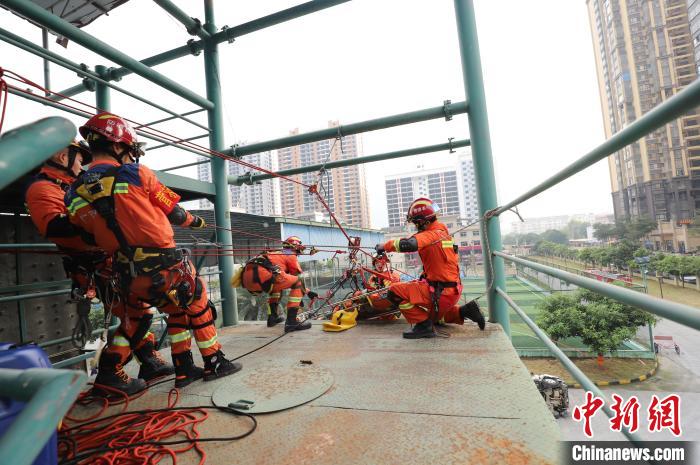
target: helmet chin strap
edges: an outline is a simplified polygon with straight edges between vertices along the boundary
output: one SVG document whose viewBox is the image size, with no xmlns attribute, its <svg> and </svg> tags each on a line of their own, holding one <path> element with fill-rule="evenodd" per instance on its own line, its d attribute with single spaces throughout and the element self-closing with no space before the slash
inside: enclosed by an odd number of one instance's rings
<svg viewBox="0 0 700 465">
<path fill-rule="evenodd" d="M 45 164 L 63 171 L 71 177 L 76 178 L 80 173 L 77 175 L 72 171 L 72 167 L 74 164 L 79 150 L 72 146 L 68 146 L 68 161 L 66 166 L 60 164 L 50 159 L 45 162 Z M 80 172 L 84 171 L 81 168 Z"/>
</svg>

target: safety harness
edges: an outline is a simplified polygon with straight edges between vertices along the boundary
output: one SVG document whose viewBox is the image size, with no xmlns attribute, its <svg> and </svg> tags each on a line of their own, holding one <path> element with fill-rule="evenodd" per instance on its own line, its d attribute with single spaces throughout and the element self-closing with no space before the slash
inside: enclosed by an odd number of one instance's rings
<svg viewBox="0 0 700 465">
<path fill-rule="evenodd" d="M 152 281 L 150 298 L 146 303 L 159 307 L 172 303 L 182 308 L 187 308 L 192 302 L 200 297 L 202 292 L 202 285 L 196 274 L 191 271 L 188 258 L 189 252 L 185 249 L 130 246 L 116 217 L 114 193 L 120 188 L 117 179 L 121 166 L 112 166 L 101 173 L 88 171 L 79 178 L 78 186 L 75 190 L 76 194 L 92 206 L 105 221 L 108 228 L 114 235 L 118 242 L 119 248 L 115 255 L 114 268 L 120 274 L 122 291 L 127 294 L 132 279 L 140 275 L 148 275 Z M 159 272 L 166 269 L 177 274 L 171 281 L 174 285 L 169 289 L 163 290 L 165 279 Z"/>
<path fill-rule="evenodd" d="M 263 293 L 271 293 L 273 287 L 277 277 L 281 271 L 280 267 L 272 263 L 267 254 L 263 253 L 251 259 L 244 265 L 244 269 L 252 269 L 253 284 L 254 283 L 261 287 L 261 291 L 254 291 L 248 290 L 251 294 L 256 295 Z M 263 281 L 260 276 L 260 268 L 267 270 L 270 274 L 270 278 Z"/>
</svg>

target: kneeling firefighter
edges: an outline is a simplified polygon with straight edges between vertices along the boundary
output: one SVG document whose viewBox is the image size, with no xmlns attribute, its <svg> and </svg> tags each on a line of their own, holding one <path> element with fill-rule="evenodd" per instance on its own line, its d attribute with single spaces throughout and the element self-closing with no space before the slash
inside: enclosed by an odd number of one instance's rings
<svg viewBox="0 0 700 465">
<path fill-rule="evenodd" d="M 206 222 L 200 217 L 194 216 L 178 205 L 179 195 L 160 183 L 152 171 L 137 162 L 143 152 L 133 129 L 124 119 L 108 113 L 102 113 L 92 117 L 80 130 L 92 150 L 94 161 L 90 167 L 71 187 L 66 196 L 66 203 L 72 222 L 93 234 L 98 245 L 108 253 L 113 254 L 115 271 L 119 272 L 122 298 L 127 314 L 142 312 L 144 303 L 154 306 L 169 314 L 168 331 L 176 377 L 175 387 L 183 387 L 200 378 L 208 381 L 235 373 L 241 369 L 241 365 L 227 360 L 221 350 L 215 326 L 215 308 L 208 299 L 206 289 L 184 249 L 175 249 L 174 233 L 171 224 L 193 228 L 203 228 Z M 115 350 L 111 345 L 100 361 L 100 366 L 122 373 L 121 368 L 128 360 L 128 350 Z M 133 344 L 139 336 L 127 317 L 120 326 L 122 336 Z M 190 349 L 191 345 L 190 329 L 194 334 L 195 340 L 204 360 L 204 369 L 195 366 Z"/>
<path fill-rule="evenodd" d="M 311 325 L 309 321 L 298 322 L 297 317 L 299 309 L 302 304 L 302 299 L 305 294 L 312 300 L 319 296 L 314 292 L 306 289 L 300 275 L 302 271 L 297 257 L 305 250 L 300 237 L 292 236 L 283 241 L 283 250 L 265 252 L 246 263 L 241 280 L 242 286 L 251 293 L 255 295 L 264 292 L 269 293 L 267 326 L 271 327 L 285 320 L 285 332 L 310 329 Z M 286 309 L 287 313 L 286 320 L 278 314 L 278 306 L 282 290 L 290 289 Z"/>
<path fill-rule="evenodd" d="M 392 283 L 387 294 L 388 299 L 394 302 L 409 323 L 414 325 L 412 329 L 403 333 L 403 337 L 410 339 L 435 337 L 434 323 L 441 320 L 447 323 L 463 324 L 466 317 L 478 324 L 480 329 L 484 329 L 485 321 L 475 300 L 460 307 L 456 306 L 461 294 L 462 288 L 459 271 L 457 250 L 446 226 L 437 220 L 438 205 L 428 198 L 417 198 L 409 207 L 406 220 L 415 225 L 418 232 L 409 238 L 402 238 L 388 241 L 384 244 L 377 244 L 376 249 L 377 253 L 394 252 L 418 252 L 424 268 L 420 281 Z"/>
<path fill-rule="evenodd" d="M 25 202 L 33 222 L 42 235 L 57 245 L 63 256 L 64 269 L 72 281 L 72 297 L 77 300 L 79 319 L 86 322 L 82 328 L 76 327 L 73 332 L 74 342 L 82 345 L 90 335 L 89 315 L 92 297 L 98 296 L 107 307 L 111 290 L 112 262 L 111 257 L 97 247 L 94 237 L 86 231 L 70 222 L 64 200 L 65 193 L 81 173 L 82 166 L 92 163 L 92 155 L 86 142 L 76 140 L 46 161 L 25 191 Z M 150 332 L 151 314 L 137 315 L 132 325 L 143 336 L 132 346 L 128 345 L 123 349 L 131 356 L 132 349 L 140 364 L 139 378 L 146 381 L 173 373 L 173 367 L 163 361 L 160 355 L 154 348 L 154 335 Z M 99 370 L 96 383 L 111 386 L 131 393 L 146 385 L 144 381 L 125 384 L 121 373 L 110 368 Z M 115 351 L 122 342 L 118 334 L 110 343 Z M 126 316 L 116 308 L 115 314 L 124 322 Z"/>
</svg>

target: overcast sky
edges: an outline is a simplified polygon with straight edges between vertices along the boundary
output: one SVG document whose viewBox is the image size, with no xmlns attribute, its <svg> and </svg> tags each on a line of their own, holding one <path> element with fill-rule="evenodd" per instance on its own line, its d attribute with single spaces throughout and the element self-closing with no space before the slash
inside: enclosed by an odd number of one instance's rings
<svg viewBox="0 0 700 465">
<path fill-rule="evenodd" d="M 328 120 L 338 119 L 343 124 L 441 105 L 444 100 L 460 101 L 465 99 L 452 0 L 354 0 L 348 3 L 239 38 L 232 44 L 220 45 L 226 143 L 261 141 L 281 137 L 297 126 L 303 132 L 326 127 Z M 588 19 L 584 0 L 492 1 L 476 1 L 478 26 L 500 203 L 512 199 L 603 142 L 604 138 Z M 139 60 L 181 45 L 190 38 L 182 26 L 152 2 L 143 0 L 129 2 L 84 28 L 88 32 Z M 607 164 L 604 160 L 556 188 L 524 204 L 520 209 L 525 218 L 561 214 L 612 212 Z M 463 114 L 448 122 L 440 120 L 363 134 L 364 155 L 446 142 L 449 137 L 468 138 L 468 123 Z M 448 165 L 456 154 L 440 153 L 366 165 L 372 222 L 376 228 L 387 224 L 383 176 L 421 164 Z M 281 0 L 217 1 L 217 24 L 232 26 L 295 5 Z M 155 68 L 161 73 L 205 96 L 202 57 L 190 56 Z M 117 84 L 178 112 L 194 109 L 194 105 L 133 74 Z M 0 41 L 0 65 L 41 83 L 43 79 L 41 60 Z M 10 95 L 4 130 L 49 115 L 66 114 Z M 112 111 L 141 123 L 164 117 L 163 113 L 113 92 Z M 151 152 L 142 161 L 155 169 L 192 161 L 194 155 L 168 148 Z M 0 11 L 0 26 L 40 44 L 41 34 L 37 28 L 7 11 Z M 52 42 L 51 49 L 79 63 L 111 65 L 108 61 L 70 42 L 67 51 Z M 60 91 L 79 82 L 75 74 L 52 65 L 52 90 Z M 185 137 L 201 134 L 201 129 L 184 124 L 164 124 L 160 128 Z M 190 15 L 203 19 L 202 2 L 175 0 Z M 75 98 L 94 104 L 94 94 L 87 92 Z M 514 217 L 506 213 L 501 219 L 506 231 Z M 192 167 L 177 173 L 196 177 Z M 194 118 L 205 124 L 204 112 Z M 79 126 L 82 118 L 67 116 Z"/>
</svg>

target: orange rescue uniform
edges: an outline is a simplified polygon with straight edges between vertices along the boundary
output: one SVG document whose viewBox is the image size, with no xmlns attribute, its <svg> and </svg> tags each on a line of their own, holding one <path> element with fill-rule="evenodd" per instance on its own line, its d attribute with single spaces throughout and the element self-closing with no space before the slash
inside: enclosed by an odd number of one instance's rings
<svg viewBox="0 0 700 465">
<path fill-rule="evenodd" d="M 257 272 L 259 276 L 259 280 L 263 282 L 269 280 L 272 276 L 271 272 L 258 265 L 252 264 L 245 268 L 242 278 L 242 286 L 253 293 L 265 292 L 269 292 L 268 307 L 268 315 L 272 312 L 270 305 L 277 305 L 281 297 L 281 292 L 286 289 L 290 289 L 286 309 L 299 309 L 304 293 L 304 288 L 303 283 L 299 277 L 302 272 L 296 253 L 290 249 L 283 249 L 285 250 L 265 253 L 271 264 L 278 267 L 280 271 L 275 278 L 271 289 L 263 289 L 260 283 L 256 282 L 254 275 L 255 271 L 253 267 L 257 267 Z"/>
<path fill-rule="evenodd" d="M 463 324 L 465 320 L 461 317 L 457 303 L 461 295 L 462 288 L 459 273 L 458 256 L 454 249 L 454 243 L 446 226 L 436 220 L 428 225 L 425 229 L 411 236 L 416 239 L 418 246 L 418 252 L 424 267 L 423 278 L 419 281 L 393 283 L 390 288 L 390 292 L 401 298 L 399 309 L 410 324 L 416 324 L 427 320 L 433 312 L 434 307 L 431 289 L 435 289 L 436 283 L 454 283 L 444 288 L 438 302 L 438 313 L 434 316 L 434 320 L 442 320 L 447 323 Z M 399 247 L 400 239 L 387 241 L 384 245 L 384 251 L 389 252 L 400 252 Z"/>
<path fill-rule="evenodd" d="M 66 203 L 72 222 L 93 234 L 98 245 L 112 255 L 120 250 L 120 244 L 115 234 L 90 203 L 76 192 L 85 176 L 93 174 L 103 174 L 117 167 L 112 192 L 116 220 L 131 250 L 141 248 L 145 255 L 156 249 L 173 254 L 175 249 L 174 232 L 167 215 L 177 206 L 180 197 L 161 183 L 150 169 L 138 163 L 121 165 L 115 160 L 101 160 L 93 163 L 85 175 L 74 184 L 66 196 Z M 196 276 L 194 298 L 184 309 L 167 299 L 166 294 L 177 286 L 182 280 L 179 263 L 173 263 L 152 272 L 142 272 L 129 280 L 126 305 L 128 314 L 135 316 L 143 312 L 143 302 L 149 303 L 169 314 L 168 325 L 172 355 L 188 352 L 191 346 L 191 336 L 189 330 L 193 331 L 199 350 L 203 356 L 214 355 L 220 348 L 204 281 Z M 129 341 L 137 329 L 125 317 L 114 339 L 119 344 L 116 351 L 123 362 L 128 358 Z M 192 215 L 186 211 L 186 218 L 180 226 L 189 226 L 193 220 Z M 196 269 L 188 259 L 184 265 L 194 274 Z"/>
<path fill-rule="evenodd" d="M 94 273 L 94 284 L 99 292 L 98 297 L 104 299 L 109 286 L 107 279 L 111 274 L 111 258 L 105 258 L 103 253 L 97 246 L 88 244 L 80 234 L 80 229 L 70 223 L 61 227 L 55 226 L 61 222 L 68 222 L 68 211 L 64 202 L 65 195 L 74 179 L 65 172 L 56 168 L 43 166 L 36 179 L 28 188 L 25 194 L 25 201 L 32 220 L 41 234 L 54 243 L 68 256 L 64 265 L 73 282 L 73 287 L 86 291 Z M 127 317 L 124 307 L 113 308 L 112 313 L 128 325 L 131 320 L 134 332 L 142 321 L 143 313 L 148 307 L 142 308 L 137 312 L 130 312 Z M 154 334 L 147 330 L 150 325 L 150 317 L 143 321 L 145 333 L 143 338 L 133 349 L 138 349 L 148 342 L 155 343 Z M 119 344 L 120 340 L 115 337 L 110 345 Z M 127 357 L 131 351 L 127 343 Z M 111 350 L 118 350 L 114 346 Z"/>
</svg>

